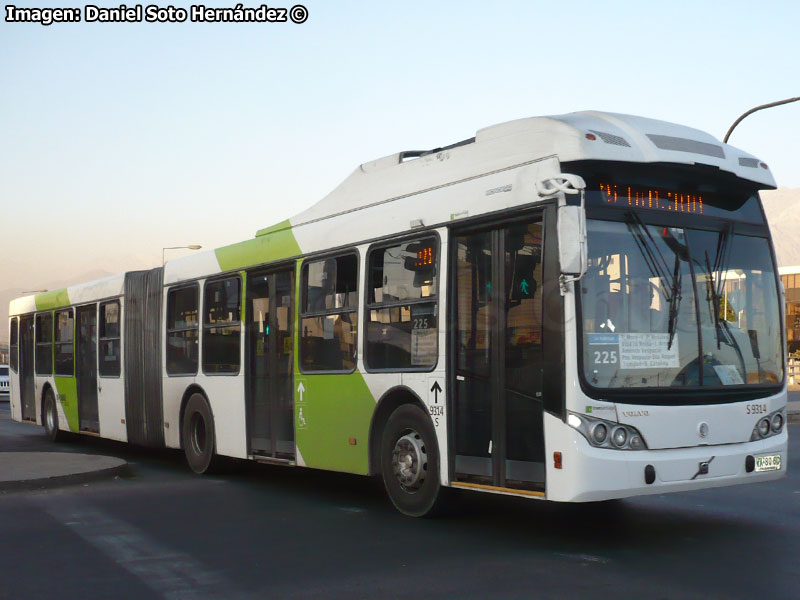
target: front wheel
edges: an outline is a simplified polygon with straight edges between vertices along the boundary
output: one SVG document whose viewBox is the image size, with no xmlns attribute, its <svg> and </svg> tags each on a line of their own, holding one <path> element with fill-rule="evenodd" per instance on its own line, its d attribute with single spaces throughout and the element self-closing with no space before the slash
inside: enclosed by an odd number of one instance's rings
<svg viewBox="0 0 800 600">
<path fill-rule="evenodd" d="M 44 395 L 43 416 L 43 423 L 46 436 L 53 442 L 59 442 L 64 440 L 66 436 L 65 432 L 59 430 L 59 419 L 55 397 L 52 389 L 48 388 Z"/>
<path fill-rule="evenodd" d="M 195 393 L 189 399 L 186 406 L 183 419 L 182 442 L 187 462 L 192 471 L 198 474 L 205 474 L 213 472 L 217 468 L 218 460 L 215 449 L 215 429 L 211 410 L 205 397 L 201 394 Z"/>
<path fill-rule="evenodd" d="M 441 488 L 439 474 L 439 457 L 435 431 L 427 414 L 416 405 L 402 405 L 395 410 L 390 417 L 383 432 L 381 447 L 381 468 L 384 485 L 388 495 L 395 507 L 402 513 L 409 516 L 418 517 L 434 514 L 439 507 L 441 496 Z"/>
</svg>

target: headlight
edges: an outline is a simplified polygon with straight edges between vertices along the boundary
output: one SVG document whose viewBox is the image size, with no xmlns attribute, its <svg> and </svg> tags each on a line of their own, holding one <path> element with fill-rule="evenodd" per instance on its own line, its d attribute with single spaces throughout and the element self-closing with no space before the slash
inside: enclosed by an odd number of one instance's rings
<svg viewBox="0 0 800 600">
<path fill-rule="evenodd" d="M 598 422 L 592 426 L 591 432 L 593 441 L 598 445 L 602 445 L 606 440 L 608 433 L 608 429 L 606 425 L 602 422 Z"/>
<path fill-rule="evenodd" d="M 593 447 L 621 450 L 643 450 L 648 448 L 640 432 L 634 427 L 582 414 L 580 415 L 570 412 L 567 417 L 567 424 L 581 433 Z"/>
<path fill-rule="evenodd" d="M 619 426 L 614 429 L 612 436 L 612 440 L 615 446 L 619 448 L 623 447 L 627 441 L 628 435 L 626 430 L 623 426 Z"/>
<path fill-rule="evenodd" d="M 785 408 L 782 408 L 761 418 L 755 425 L 752 431 L 750 441 L 756 441 L 779 434 L 784 428 L 786 421 Z"/>
<path fill-rule="evenodd" d="M 772 417 L 771 422 L 771 427 L 773 432 L 778 433 L 780 432 L 784 424 L 784 419 L 782 413 L 778 412 Z"/>
</svg>

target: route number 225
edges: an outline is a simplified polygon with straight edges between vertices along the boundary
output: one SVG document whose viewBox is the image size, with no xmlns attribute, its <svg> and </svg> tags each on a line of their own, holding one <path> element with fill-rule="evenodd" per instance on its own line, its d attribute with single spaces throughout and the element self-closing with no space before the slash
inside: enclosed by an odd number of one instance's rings
<svg viewBox="0 0 800 600">
<path fill-rule="evenodd" d="M 594 364 L 617 364 L 617 351 L 613 350 L 611 351 L 594 351 Z"/>
</svg>

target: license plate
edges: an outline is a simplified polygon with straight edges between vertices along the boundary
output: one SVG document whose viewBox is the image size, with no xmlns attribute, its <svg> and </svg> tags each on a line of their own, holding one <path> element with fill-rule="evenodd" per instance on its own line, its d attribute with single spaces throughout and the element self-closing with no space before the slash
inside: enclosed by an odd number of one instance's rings
<svg viewBox="0 0 800 600">
<path fill-rule="evenodd" d="M 755 471 L 760 472 L 776 470 L 780 470 L 781 466 L 781 454 L 774 454 L 772 455 L 764 455 L 755 457 Z"/>
</svg>

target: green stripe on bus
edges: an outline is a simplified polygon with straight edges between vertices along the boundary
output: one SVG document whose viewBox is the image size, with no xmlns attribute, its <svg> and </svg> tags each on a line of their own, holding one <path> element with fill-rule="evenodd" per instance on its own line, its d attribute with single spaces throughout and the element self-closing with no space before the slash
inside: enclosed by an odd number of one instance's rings
<svg viewBox="0 0 800 600">
<path fill-rule="evenodd" d="M 35 295 L 35 301 L 37 310 L 47 310 L 67 306 L 70 304 L 68 293 L 66 288 L 62 289 L 54 290 Z"/>
<path fill-rule="evenodd" d="M 60 402 L 68 422 L 70 432 L 75 432 L 79 431 L 79 423 L 77 393 L 77 379 L 74 377 L 65 377 L 55 376 L 54 378 Z"/>
<path fill-rule="evenodd" d="M 376 403 L 360 372 L 350 374 L 336 375 L 296 375 L 294 383 L 296 442 L 305 463 L 309 467 L 360 474 L 368 474 L 369 427 Z"/>
<path fill-rule="evenodd" d="M 301 251 L 292 231 L 290 222 L 287 220 L 270 228 L 259 231 L 256 238 L 216 249 L 215 253 L 222 271 L 238 269 L 301 255 Z"/>
</svg>

